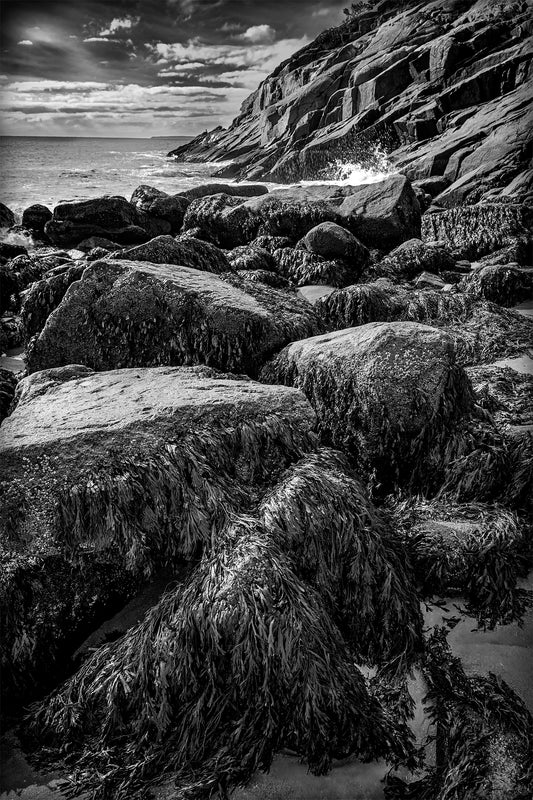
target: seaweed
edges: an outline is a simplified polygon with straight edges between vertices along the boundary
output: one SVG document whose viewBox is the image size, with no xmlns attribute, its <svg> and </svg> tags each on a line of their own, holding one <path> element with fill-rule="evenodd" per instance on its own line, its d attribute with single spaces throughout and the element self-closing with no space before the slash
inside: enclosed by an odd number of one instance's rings
<svg viewBox="0 0 533 800">
<path fill-rule="evenodd" d="M 491 628 L 521 619 L 526 609 L 532 604 L 533 594 L 519 587 L 519 579 L 526 577 L 532 562 L 532 551 L 527 523 L 516 514 L 498 505 L 475 502 L 460 504 L 448 498 L 429 500 L 415 497 L 388 503 L 392 517 L 392 526 L 413 563 L 417 582 L 424 596 L 464 595 L 469 613 L 476 617 L 481 626 Z"/>
<path fill-rule="evenodd" d="M 426 699 L 431 717 L 436 727 L 437 763 L 423 778 L 407 782 L 395 776 L 388 779 L 385 794 L 391 800 L 484 800 L 491 798 L 502 800 L 529 800 L 533 791 L 533 718 L 523 702 L 505 681 L 492 673 L 487 676 L 467 675 L 457 657 L 453 656 L 447 642 L 445 628 L 436 628 L 428 640 L 423 670 L 429 689 Z"/>
<path fill-rule="evenodd" d="M 77 789 L 94 789 L 94 798 L 129 798 L 169 770 L 174 774 L 177 798 L 211 797 L 217 790 L 224 798 L 234 785 L 245 784 L 257 769 L 268 769 L 275 752 L 286 745 L 298 752 L 316 775 L 329 771 L 332 759 L 354 754 L 365 760 L 383 756 L 395 763 L 414 760 L 412 737 L 404 718 L 386 708 L 365 682 L 340 631 L 329 614 L 318 591 L 298 577 L 293 559 L 282 544 L 276 529 L 270 531 L 256 519 L 239 516 L 215 537 L 211 550 L 187 584 L 165 595 L 139 624 L 118 641 L 99 648 L 74 677 L 33 711 L 30 728 L 56 750 L 59 746 L 76 767 L 71 778 Z"/>
</svg>

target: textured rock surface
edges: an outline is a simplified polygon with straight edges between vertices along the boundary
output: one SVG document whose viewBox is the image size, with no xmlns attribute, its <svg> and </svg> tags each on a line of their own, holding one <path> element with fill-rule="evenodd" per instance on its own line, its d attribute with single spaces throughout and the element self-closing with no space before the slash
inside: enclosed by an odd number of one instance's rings
<svg viewBox="0 0 533 800">
<path fill-rule="evenodd" d="M 525 269 L 508 264 L 479 267 L 461 281 L 460 288 L 464 291 L 477 299 L 490 301 L 505 307 L 511 307 L 527 300 L 533 300 L 533 268 Z"/>
<path fill-rule="evenodd" d="M 215 246 L 192 237 L 184 237 L 176 240 L 172 236 L 166 235 L 157 237 L 146 243 L 122 251 L 113 255 L 114 259 L 137 261 L 145 261 L 157 264 L 172 264 L 184 266 L 217 274 L 231 270 L 231 265 L 223 252 Z"/>
<path fill-rule="evenodd" d="M 130 200 L 131 204 L 141 211 L 155 218 L 166 221 L 170 224 L 170 233 L 178 233 L 182 226 L 185 213 L 189 203 L 187 199 L 180 195 L 169 195 L 162 191 L 146 185 L 140 185 L 133 193 Z"/>
<path fill-rule="evenodd" d="M 0 442 L 2 465 L 1 570 L 3 692 L 25 691 L 36 680 L 46 684 L 45 665 L 48 678 L 65 645 L 72 653 L 85 629 L 106 607 L 131 592 L 139 572 L 154 569 L 160 561 L 178 564 L 181 558 L 194 558 L 210 538 L 212 527 L 226 508 L 239 511 L 254 497 L 254 485 L 276 474 L 313 444 L 314 413 L 298 391 L 224 377 L 206 368 L 165 368 L 95 373 L 81 366 L 39 372 L 22 382 L 17 410 L 2 424 Z"/>
<path fill-rule="evenodd" d="M 257 284 L 250 284 L 250 290 L 242 280 L 235 279 L 234 285 L 210 273 L 184 267 L 146 262 L 105 260 L 88 264 L 81 279 L 70 286 L 61 302 L 29 349 L 26 361 L 30 372 L 71 363 L 82 363 L 99 370 L 133 366 L 188 365 L 203 364 L 230 371 L 254 374 L 268 356 L 305 332 L 314 333 L 320 328 L 310 305 L 295 296 Z"/>
<path fill-rule="evenodd" d="M 349 451 L 361 467 L 376 471 L 378 481 L 407 483 L 427 482 L 429 465 L 437 466 L 451 425 L 472 406 L 472 391 L 464 371 L 458 366 L 452 338 L 437 329 L 413 322 L 369 323 L 368 324 L 289 344 L 262 372 L 262 380 L 300 387 L 317 412 L 320 430 L 326 441 Z"/>
<path fill-rule="evenodd" d="M 92 236 L 104 237 L 121 244 L 142 242 L 160 234 L 168 233 L 171 228 L 170 223 L 139 210 L 124 198 L 119 196 L 111 197 L 107 196 L 89 200 L 63 203 L 55 207 L 52 219 L 45 224 L 45 233 L 53 243 L 63 246 L 72 246 Z"/>
<path fill-rule="evenodd" d="M 301 249 L 287 247 L 275 251 L 274 256 L 279 272 L 297 286 L 304 286 L 309 284 L 342 287 L 356 282 L 360 273 L 360 264 L 347 265 L 345 262 L 328 260 L 314 253 Z"/>
<path fill-rule="evenodd" d="M 505 0 L 496 4 L 479 0 L 440 2 L 433 0 L 425 4 L 384 2 L 362 9 L 342 26 L 328 30 L 277 68 L 244 103 L 240 114 L 227 130 L 219 128 L 174 151 L 177 158 L 210 161 L 236 159 L 226 171 L 233 176 L 288 182 L 308 177 L 334 177 L 340 162 L 360 163 L 364 166 L 381 166 L 377 147 L 385 148 L 394 167 L 414 180 L 440 179 L 442 183 L 429 186 L 429 194 L 448 208 L 466 199 L 477 200 L 484 193 L 528 191 L 528 144 L 531 127 L 530 101 L 531 89 L 530 3 Z"/>
<path fill-rule="evenodd" d="M 368 258 L 368 251 L 355 236 L 345 229 L 335 223 L 325 222 L 311 229 L 300 242 L 299 246 L 326 258 L 341 259 L 351 263 L 355 262 L 354 266 L 363 266 Z"/>
</svg>

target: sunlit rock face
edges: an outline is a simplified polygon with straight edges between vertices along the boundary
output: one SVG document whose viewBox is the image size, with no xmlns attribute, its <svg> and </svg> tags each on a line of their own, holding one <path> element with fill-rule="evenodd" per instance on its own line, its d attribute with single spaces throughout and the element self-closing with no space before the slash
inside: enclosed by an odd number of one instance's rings
<svg viewBox="0 0 533 800">
<path fill-rule="evenodd" d="M 531 93 L 531 49 L 528 45 L 530 4 L 504 1 L 401 3 L 386 0 L 355 13 L 340 26 L 323 32 L 318 38 L 278 67 L 244 103 L 241 112 L 228 129 L 217 128 L 172 153 L 180 160 L 225 161 L 220 176 L 276 181 L 284 183 L 319 178 L 355 184 L 372 181 L 376 175 L 398 170 L 413 180 L 441 179 L 439 184 L 433 183 L 429 195 L 445 207 L 500 194 L 531 193 L 531 179 L 528 175 L 527 149 L 531 120 L 528 110 Z"/>
</svg>

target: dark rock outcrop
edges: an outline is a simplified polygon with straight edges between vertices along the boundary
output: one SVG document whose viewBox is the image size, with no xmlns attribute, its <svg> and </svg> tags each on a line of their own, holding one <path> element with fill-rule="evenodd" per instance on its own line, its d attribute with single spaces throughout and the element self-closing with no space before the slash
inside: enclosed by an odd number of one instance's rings
<svg viewBox="0 0 533 800">
<path fill-rule="evenodd" d="M 45 224 L 53 217 L 51 210 L 46 206 L 39 204 L 35 204 L 25 209 L 22 215 L 22 226 L 31 232 L 32 235 L 37 238 L 42 238 L 44 235 L 44 230 Z"/>
<path fill-rule="evenodd" d="M 219 128 L 203 135 L 168 155 L 195 161 L 235 161 L 218 174 L 242 178 L 291 182 L 304 178 L 337 177 L 339 165 L 347 162 L 382 169 L 384 149 L 392 166 L 416 182 L 445 208 L 465 201 L 473 202 L 486 195 L 529 193 L 531 62 L 529 4 L 503 0 L 496 5 L 488 2 L 468 0 L 437 6 L 412 2 L 401 3 L 381 2 L 353 13 L 343 24 L 319 35 L 316 40 L 282 63 L 243 104 L 241 112 L 227 130 Z"/>
<path fill-rule="evenodd" d="M 55 207 L 52 219 L 45 224 L 45 233 L 53 243 L 63 246 L 72 246 L 92 236 L 102 237 L 121 244 L 127 244 L 144 242 L 155 236 L 171 232 L 171 224 L 165 220 L 158 218 L 139 210 L 124 198 L 119 196 L 106 196 L 90 200 L 62 203 Z"/>
<path fill-rule="evenodd" d="M 284 276 L 297 286 L 303 286 L 311 284 L 340 287 L 352 284 L 359 278 L 360 268 L 357 263 L 349 265 L 342 261 L 327 260 L 321 256 L 306 250 L 287 247 L 275 251 L 274 256 L 279 273 Z"/>
<path fill-rule="evenodd" d="M 312 228 L 303 238 L 298 246 L 328 259 L 340 259 L 362 269 L 368 259 L 369 255 L 367 250 L 356 237 L 343 227 L 331 222 L 326 222 Z"/>
<path fill-rule="evenodd" d="M 88 264 L 80 280 L 71 284 L 61 302 L 26 352 L 29 373 L 70 363 L 84 364 L 98 370 L 143 366 L 206 364 L 222 370 L 254 375 L 268 357 L 291 340 L 320 330 L 319 323 L 311 307 L 296 296 L 256 283 L 248 283 L 234 277 L 233 284 L 210 273 L 178 266 L 137 261 L 104 260 Z"/>
<path fill-rule="evenodd" d="M 8 228 L 12 227 L 15 223 L 15 216 L 13 212 L 4 204 L 0 202 L 0 229 Z"/>
<path fill-rule="evenodd" d="M 369 272 L 375 277 L 382 277 L 397 281 L 413 280 L 419 273 L 426 271 L 433 273 L 454 269 L 456 262 L 447 249 L 432 243 L 425 243 L 418 239 L 409 239 L 398 246 L 377 264 L 369 268 Z"/>
<path fill-rule="evenodd" d="M 21 311 L 21 315 L 24 332 L 24 337 L 27 343 L 35 335 L 41 332 L 50 314 L 57 308 L 64 296 L 69 286 L 75 281 L 80 279 L 87 265 L 83 262 L 67 266 L 59 271 L 45 275 L 42 279 L 33 283 L 25 296 Z"/>
<path fill-rule="evenodd" d="M 179 232 L 182 226 L 185 213 L 189 203 L 187 199 L 181 195 L 170 195 L 153 187 L 142 185 L 135 189 L 131 197 L 130 202 L 140 211 L 160 220 L 164 220 L 170 224 L 170 233 L 174 234 Z"/>
<path fill-rule="evenodd" d="M 533 267 L 526 269 L 507 264 L 480 267 L 461 280 L 460 289 L 479 300 L 487 300 L 505 307 L 511 307 L 527 300 L 533 300 Z"/>
<path fill-rule="evenodd" d="M 228 260 L 234 270 L 256 270 L 273 272 L 277 272 L 277 264 L 275 259 L 269 251 L 259 246 L 258 247 L 253 241 L 251 245 L 238 247 L 232 250 L 228 253 Z"/>
</svg>

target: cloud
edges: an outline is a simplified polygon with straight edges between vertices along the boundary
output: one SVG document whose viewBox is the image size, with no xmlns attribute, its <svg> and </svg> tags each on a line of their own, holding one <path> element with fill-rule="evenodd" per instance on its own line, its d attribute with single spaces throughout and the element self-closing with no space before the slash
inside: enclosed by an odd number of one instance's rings
<svg viewBox="0 0 533 800">
<path fill-rule="evenodd" d="M 276 30 L 267 24 L 258 25 L 249 27 L 239 38 L 246 41 L 256 44 L 265 44 L 274 42 L 276 37 Z"/>
<path fill-rule="evenodd" d="M 29 40 L 22 40 L 18 42 L 18 45 L 27 46 L 33 46 L 33 42 Z"/>
<path fill-rule="evenodd" d="M 140 23 L 140 17 L 123 17 L 121 18 L 114 18 L 106 29 L 100 30 L 99 36 L 103 37 L 112 35 L 118 32 L 130 30 Z"/>
</svg>

